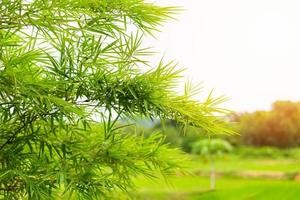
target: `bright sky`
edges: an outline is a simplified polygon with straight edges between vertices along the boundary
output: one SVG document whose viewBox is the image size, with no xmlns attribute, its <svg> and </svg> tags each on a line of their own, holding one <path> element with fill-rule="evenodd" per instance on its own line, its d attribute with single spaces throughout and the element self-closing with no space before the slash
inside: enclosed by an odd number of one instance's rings
<svg viewBox="0 0 300 200">
<path fill-rule="evenodd" d="M 186 11 L 177 16 L 178 20 L 168 23 L 157 36 L 157 40 L 150 41 L 155 48 L 165 54 L 166 59 L 176 59 L 181 67 L 187 67 L 186 76 L 195 82 L 203 82 L 206 89 L 214 89 L 217 94 L 223 94 L 231 99 L 223 106 L 238 111 L 252 111 L 258 109 L 268 109 L 274 100 L 287 100 L 300 101 L 300 0 L 198 0 L 165 0 L 162 4 L 182 6 Z"/>
</svg>

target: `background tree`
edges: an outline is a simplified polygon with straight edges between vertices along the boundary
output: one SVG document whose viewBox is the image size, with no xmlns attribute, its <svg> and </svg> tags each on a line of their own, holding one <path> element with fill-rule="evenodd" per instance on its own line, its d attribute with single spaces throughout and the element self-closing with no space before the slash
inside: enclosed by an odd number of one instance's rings
<svg viewBox="0 0 300 200">
<path fill-rule="evenodd" d="M 157 121 L 151 124 L 151 126 L 147 126 L 143 125 L 138 126 L 138 131 L 143 132 L 144 132 L 145 136 L 150 135 L 154 132 L 158 132 L 162 133 L 165 137 L 164 142 L 171 146 L 176 147 L 187 153 L 192 153 L 192 144 L 196 141 L 203 139 L 206 139 L 209 135 L 204 131 L 200 128 L 199 128 L 192 126 L 186 126 L 173 120 L 165 120 L 161 121 Z"/>
<path fill-rule="evenodd" d="M 230 152 L 234 149 L 233 148 L 230 143 L 225 140 L 221 139 L 204 139 L 194 143 L 192 147 L 192 152 L 195 154 L 199 155 L 204 158 L 208 158 L 211 166 L 210 171 L 210 187 L 213 191 L 215 189 L 216 175 L 215 162 L 215 158 L 223 156 L 225 152 L 226 153 Z"/>
<path fill-rule="evenodd" d="M 181 70 L 177 70 L 174 63 L 159 62 L 156 67 L 151 67 L 145 58 L 151 54 L 151 50 L 141 44 L 145 34 L 153 34 L 160 24 L 171 17 L 177 8 L 159 6 L 139 0 L 1 0 L 0 5 L 0 164 L 0 197 L 7 199 L 73 199 L 95 199 L 112 198 L 113 192 L 127 192 L 133 186 L 132 177 L 139 175 L 153 177 L 154 171 L 159 171 L 164 175 L 172 173 L 176 170 L 181 153 L 175 149 L 171 149 L 163 143 L 163 136 L 154 134 L 146 138 L 133 132 L 125 134 L 122 130 L 125 125 L 120 126 L 118 120 L 139 117 L 170 119 L 198 127 L 208 132 L 229 132 L 220 118 L 213 115 L 225 111 L 216 107 L 222 100 L 209 97 L 202 104 L 190 98 L 195 89 L 187 85 L 185 95 L 178 95 L 174 92 Z"/>
<path fill-rule="evenodd" d="M 300 127 L 299 123 L 300 117 L 300 102 L 278 101 L 272 104 L 272 109 L 268 111 L 258 111 L 251 113 L 242 113 L 236 116 L 232 121 L 238 121 L 239 123 L 237 130 L 241 135 L 240 139 L 240 143 L 248 145 L 259 146 L 272 146 L 284 148 L 298 146 L 300 143 Z"/>
</svg>

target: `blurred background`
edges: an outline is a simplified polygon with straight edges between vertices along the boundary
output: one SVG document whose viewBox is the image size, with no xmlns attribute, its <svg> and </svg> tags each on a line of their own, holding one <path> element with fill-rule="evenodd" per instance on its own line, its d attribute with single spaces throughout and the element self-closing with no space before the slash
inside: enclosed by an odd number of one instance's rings
<svg viewBox="0 0 300 200">
<path fill-rule="evenodd" d="M 185 127 L 172 121 L 141 121 L 139 129 L 130 131 L 137 131 L 147 136 L 155 132 L 160 132 L 166 135 L 165 143 L 180 149 L 187 154 L 187 160 L 183 162 L 185 166 L 185 171 L 179 170 L 177 175 L 156 181 L 140 178 L 136 179 L 138 186 L 136 194 L 142 199 L 241 199 L 259 199 L 288 200 L 299 199 L 300 195 L 300 75 L 300 15 L 299 11 L 300 2 L 295 0 L 255 0 L 251 1 L 229 0 L 168 0 L 155 2 L 164 5 L 180 6 L 184 10 L 178 15 L 176 20 L 169 23 L 163 28 L 157 38 L 149 38 L 147 43 L 162 52 L 166 52 L 163 57 L 168 60 L 175 59 L 180 66 L 186 67 L 185 76 L 196 83 L 203 82 L 204 87 L 203 92 L 197 97 L 201 102 L 202 94 L 207 94 L 213 87 L 215 95 L 225 95 L 231 99 L 223 105 L 234 112 L 226 117 L 237 134 L 228 136 L 221 133 L 206 134 L 199 129 L 191 127 Z"/>
<path fill-rule="evenodd" d="M 184 169 L 180 169 L 177 174 L 167 177 L 162 177 L 158 180 L 147 179 L 143 178 L 137 178 L 136 182 L 138 186 L 137 193 L 140 199 L 206 199 L 210 200 L 215 199 L 266 199 L 283 200 L 298 199 L 300 194 L 300 102 L 282 101 L 277 101 L 272 104 L 272 109 L 267 111 L 239 112 L 226 116 L 232 127 L 237 133 L 236 135 L 206 134 L 199 129 L 194 127 L 186 127 L 173 121 L 155 122 L 141 120 L 139 128 L 134 130 L 127 129 L 130 132 L 139 132 L 147 137 L 153 133 L 160 132 L 166 136 L 165 141 L 166 144 L 180 149 L 186 153 L 186 160 L 183 160 Z"/>
</svg>

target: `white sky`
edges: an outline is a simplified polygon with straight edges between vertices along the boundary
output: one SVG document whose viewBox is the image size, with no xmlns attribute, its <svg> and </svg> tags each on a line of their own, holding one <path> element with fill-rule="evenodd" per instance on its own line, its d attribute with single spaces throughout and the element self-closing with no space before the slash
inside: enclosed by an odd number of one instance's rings
<svg viewBox="0 0 300 200">
<path fill-rule="evenodd" d="M 217 94 L 223 94 L 231 99 L 223 106 L 238 111 L 252 111 L 258 109 L 268 109 L 274 100 L 291 100 L 296 101 L 300 100 L 300 0 L 164 0 L 162 4 L 182 6 L 186 11 L 177 16 L 178 20 L 170 22 L 163 27 L 162 32 L 157 35 L 157 40 L 148 39 L 155 49 L 165 54 L 165 58 L 178 60 L 180 66 L 187 68 L 186 77 L 196 82 L 204 82 L 205 89 L 214 89 Z"/>
</svg>

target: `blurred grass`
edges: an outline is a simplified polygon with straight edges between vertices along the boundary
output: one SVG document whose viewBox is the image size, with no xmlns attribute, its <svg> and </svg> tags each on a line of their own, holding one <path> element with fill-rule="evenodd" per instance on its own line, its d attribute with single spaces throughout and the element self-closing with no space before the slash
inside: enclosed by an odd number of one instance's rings
<svg viewBox="0 0 300 200">
<path fill-rule="evenodd" d="M 300 184 L 299 182 L 284 180 L 274 180 L 252 179 L 245 179 L 229 177 L 223 177 L 217 180 L 216 191 L 209 191 L 209 180 L 207 177 L 187 176 L 180 177 L 170 178 L 171 184 L 166 183 L 162 180 L 154 182 L 146 179 L 138 179 L 137 181 L 139 194 L 138 199 L 149 200 L 155 199 L 160 200 L 164 199 L 173 200 L 185 200 L 183 199 L 192 200 L 258 200 L 262 199 L 283 200 L 296 200 L 300 198 Z"/>
<path fill-rule="evenodd" d="M 204 193 L 199 195 L 191 195 L 188 199 L 207 200 L 224 200 L 222 199 L 231 200 L 264 200 L 268 199 L 275 200 L 296 200 L 300 198 L 300 186 L 299 182 L 285 181 L 249 180 L 243 179 L 245 180 L 237 180 L 239 179 L 231 180 L 226 179 L 219 181 L 219 186 L 223 188 L 213 192 Z"/>
<path fill-rule="evenodd" d="M 242 158 L 236 155 L 228 155 L 223 158 L 217 159 L 216 164 L 216 171 L 221 172 L 225 172 L 242 171 L 240 170 L 247 171 L 269 171 L 276 172 L 274 171 L 283 172 L 288 172 L 292 173 L 296 172 L 300 172 L 300 156 L 299 159 L 285 158 L 280 159 L 264 158 Z M 209 171 L 210 166 L 209 162 L 198 157 L 192 156 L 191 161 L 187 163 L 188 170 L 195 171 Z"/>
<path fill-rule="evenodd" d="M 216 187 L 216 191 L 210 191 L 209 186 L 209 177 L 197 176 L 192 174 L 200 172 L 204 172 L 204 174 L 209 174 L 210 163 L 196 156 L 190 156 L 191 160 L 187 164 L 187 170 L 192 173 L 185 175 L 179 174 L 173 177 L 168 177 L 168 183 L 162 179 L 154 181 L 143 178 L 139 178 L 135 181 L 138 186 L 137 193 L 138 199 L 147 200 L 161 200 L 165 199 L 170 200 L 254 200 L 296 200 L 300 199 L 300 182 L 292 180 L 296 174 L 300 174 L 300 156 L 299 151 L 288 150 L 252 149 L 251 154 L 247 154 L 251 149 L 243 149 L 219 159 L 216 162 L 216 171 L 224 175 L 217 178 Z M 293 174 L 289 180 L 280 180 L 249 177 L 244 178 L 231 176 L 229 172 L 246 172 L 249 171 L 263 173 L 273 173 L 278 172 L 286 174 Z M 271 156 L 268 154 L 274 154 Z"/>
</svg>

